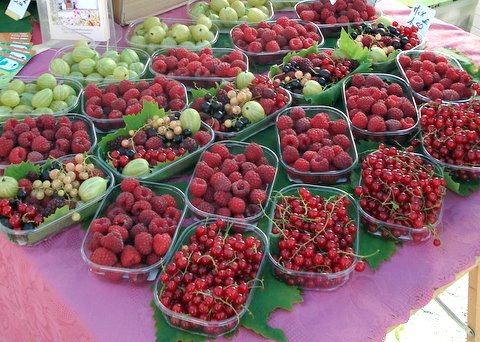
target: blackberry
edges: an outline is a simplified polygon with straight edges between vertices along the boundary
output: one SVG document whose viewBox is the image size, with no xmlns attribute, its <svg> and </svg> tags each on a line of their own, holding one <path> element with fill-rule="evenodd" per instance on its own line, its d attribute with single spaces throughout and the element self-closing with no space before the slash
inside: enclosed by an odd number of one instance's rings
<svg viewBox="0 0 480 342">
<path fill-rule="evenodd" d="M 66 203 L 67 202 L 65 199 L 59 198 L 53 198 L 53 199 L 49 201 L 47 205 L 43 210 L 43 216 L 46 217 L 55 213 L 56 209 L 59 208 L 63 207 Z"/>
<path fill-rule="evenodd" d="M 304 58 L 298 62 L 298 67 L 299 65 L 300 70 L 305 71 L 303 72 L 310 71 L 313 67 L 313 65 L 311 61 L 307 58 Z"/>
<path fill-rule="evenodd" d="M 128 139 L 129 137 L 125 135 L 122 135 L 112 140 L 107 143 L 107 148 L 110 152 L 111 151 L 117 150 L 123 146 L 121 144 L 124 139 Z"/>
<path fill-rule="evenodd" d="M 32 182 L 33 182 L 39 178 L 39 176 L 37 172 L 35 171 L 29 171 L 27 174 L 26 178 Z"/>
<path fill-rule="evenodd" d="M 197 147 L 198 147 L 196 142 L 193 138 L 189 137 L 186 137 L 180 144 L 180 146 L 190 152 L 191 152 L 197 149 Z"/>
<path fill-rule="evenodd" d="M 216 97 L 217 101 L 221 102 L 224 105 L 230 103 L 230 101 L 227 95 L 227 92 L 223 89 L 218 89 L 216 93 Z"/>
</svg>

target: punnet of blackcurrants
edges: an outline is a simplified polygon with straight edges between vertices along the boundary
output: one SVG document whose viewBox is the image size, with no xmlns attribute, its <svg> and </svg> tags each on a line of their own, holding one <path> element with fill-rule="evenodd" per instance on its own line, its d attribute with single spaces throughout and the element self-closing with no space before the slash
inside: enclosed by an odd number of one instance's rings
<svg viewBox="0 0 480 342">
<path fill-rule="evenodd" d="M 359 239 L 358 231 L 359 217 L 356 201 L 349 194 L 336 188 L 320 186 L 299 184 L 286 187 L 279 191 L 276 196 L 272 211 L 268 216 L 270 221 L 268 231 L 270 241 L 269 258 L 273 265 L 273 272 L 276 277 L 290 285 L 295 285 L 305 289 L 329 291 L 338 288 L 347 282 L 353 270 L 361 271 L 365 270 L 365 264 L 358 257 Z"/>
<path fill-rule="evenodd" d="M 427 241 L 433 234 L 435 246 L 440 244 L 439 235 L 442 214 L 443 202 L 446 192 L 446 182 L 443 176 L 443 170 L 439 165 L 424 156 L 411 152 L 412 148 L 408 151 L 399 151 L 394 147 L 385 147 L 382 143 L 378 150 L 368 154 L 362 159 L 360 184 L 355 189 L 355 194 L 358 198 L 362 222 L 370 233 L 388 238 L 418 242 Z"/>
<path fill-rule="evenodd" d="M 268 245 L 267 238 L 264 233 L 252 225 L 236 223 L 220 219 L 211 219 L 195 223 L 186 228 L 175 246 L 173 255 L 168 259 L 155 287 L 154 296 L 155 301 L 168 323 L 172 326 L 192 333 L 216 337 L 231 331 L 237 327 L 241 318 L 247 311 L 253 296 L 254 289 L 261 286 L 260 274 L 262 270 Z"/>
</svg>

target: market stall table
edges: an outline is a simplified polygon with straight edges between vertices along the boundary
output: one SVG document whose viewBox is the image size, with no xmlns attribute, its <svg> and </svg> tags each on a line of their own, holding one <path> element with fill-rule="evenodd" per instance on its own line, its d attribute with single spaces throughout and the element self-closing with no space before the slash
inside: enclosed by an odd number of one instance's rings
<svg viewBox="0 0 480 342">
<path fill-rule="evenodd" d="M 150 303 L 152 299 L 150 284 L 140 286 L 127 283 L 110 283 L 89 272 L 80 255 L 80 246 L 85 232 L 76 226 L 50 240 L 32 248 L 21 248 L 0 237 L 0 313 L 1 341 L 25 340 L 46 341 L 72 340 L 77 341 L 153 341 L 155 336 L 153 313 Z M 430 301 L 436 290 L 453 281 L 458 273 L 472 268 L 476 263 L 476 256 L 480 256 L 480 235 L 477 231 L 480 218 L 480 192 L 464 198 L 449 193 L 445 202 L 441 248 L 434 247 L 431 241 L 422 245 L 406 245 L 374 273 L 369 268 L 363 273 L 354 274 L 348 284 L 333 292 L 305 292 L 303 304 L 294 305 L 292 313 L 280 310 L 273 313 L 269 324 L 283 329 L 290 341 L 353 341 L 382 340 L 388 328 L 407 321 L 411 311 L 422 307 Z M 456 48 L 480 63 L 480 53 L 476 48 L 480 39 L 448 24 L 434 21 L 427 36 L 429 49 L 440 47 Z M 55 51 L 47 51 L 35 57 L 22 71 L 22 75 L 38 75 L 48 70 L 48 64 Z M 402 23 L 410 12 L 406 7 L 385 0 L 378 5 L 387 14 Z M 259 336 L 242 328 L 234 339 L 240 341 L 260 340 Z M 185 8 L 166 13 L 165 17 L 185 17 Z M 475 267 L 471 278 L 478 277 L 478 271 Z"/>
</svg>

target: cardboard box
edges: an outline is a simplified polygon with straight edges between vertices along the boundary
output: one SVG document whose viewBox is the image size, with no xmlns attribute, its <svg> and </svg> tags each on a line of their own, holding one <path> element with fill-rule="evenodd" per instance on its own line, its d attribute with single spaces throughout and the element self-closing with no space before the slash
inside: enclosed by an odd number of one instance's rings
<svg viewBox="0 0 480 342">
<path fill-rule="evenodd" d="M 126 25 L 135 20 L 144 17 L 156 15 L 166 12 L 186 4 L 188 0 L 162 0 L 158 1 L 146 0 L 112 0 L 114 16 L 115 21 L 121 25 Z"/>
</svg>

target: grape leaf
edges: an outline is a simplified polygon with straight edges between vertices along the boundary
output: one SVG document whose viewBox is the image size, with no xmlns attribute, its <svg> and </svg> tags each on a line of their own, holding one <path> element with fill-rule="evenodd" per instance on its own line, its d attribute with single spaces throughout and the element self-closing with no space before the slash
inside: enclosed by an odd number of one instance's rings
<svg viewBox="0 0 480 342">
<path fill-rule="evenodd" d="M 368 233 L 365 227 L 361 227 L 360 232 L 359 255 L 362 256 L 366 256 L 365 260 L 367 261 L 373 271 L 377 270 L 382 262 L 390 260 L 392 255 L 397 251 L 397 244 L 394 240 L 390 240 Z"/>
<path fill-rule="evenodd" d="M 70 208 L 68 204 L 56 209 L 54 213 L 44 218 L 44 220 L 42 223 L 42 225 L 52 222 L 61 217 L 65 216 L 70 210 Z"/>
<path fill-rule="evenodd" d="M 450 173 L 446 172 L 445 171 L 444 177 L 446 181 L 446 185 L 448 189 L 461 196 L 465 197 L 476 191 L 480 188 L 480 180 L 469 181 L 463 182 L 459 182 L 452 177 Z"/>
<path fill-rule="evenodd" d="M 28 162 L 22 162 L 19 164 L 13 164 L 7 167 L 4 172 L 4 176 L 9 176 L 15 178 L 17 181 L 23 178 L 25 178 L 30 171 L 40 172 L 41 169 L 39 165 L 33 165 L 32 163 Z"/>
</svg>

